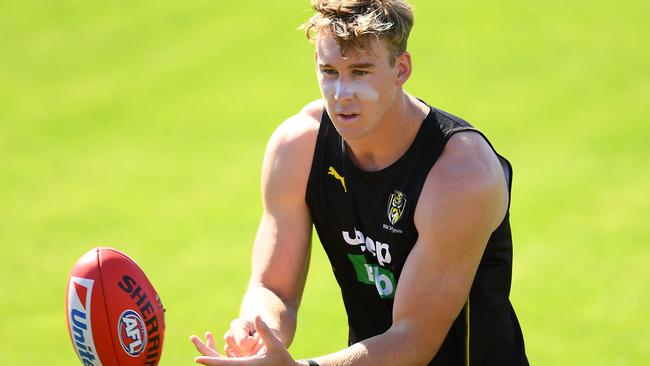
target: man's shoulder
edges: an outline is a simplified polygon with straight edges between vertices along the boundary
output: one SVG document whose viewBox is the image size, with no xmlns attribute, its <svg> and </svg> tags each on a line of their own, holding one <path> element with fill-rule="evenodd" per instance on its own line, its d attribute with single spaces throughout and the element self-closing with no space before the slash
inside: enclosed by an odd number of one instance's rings
<svg viewBox="0 0 650 366">
<path fill-rule="evenodd" d="M 450 186 L 471 188 L 485 184 L 491 184 L 496 180 L 500 180 L 504 177 L 501 165 L 496 154 L 484 137 L 475 130 L 468 130 L 455 133 L 449 139 L 446 144 L 440 157 L 429 173 L 429 178 L 436 181 L 438 184 L 442 183 L 446 186 Z"/>
<path fill-rule="evenodd" d="M 449 138 L 441 155 L 429 172 L 418 203 L 421 212 L 427 212 L 438 209 L 438 205 L 448 205 L 463 206 L 472 201 L 479 203 L 493 204 L 500 207 L 496 210 L 500 212 L 507 206 L 507 186 L 503 170 L 496 154 L 484 137 L 475 131 L 464 131 L 456 133 Z"/>
<path fill-rule="evenodd" d="M 303 108 L 296 114 L 290 117 L 280 124 L 273 133 L 268 143 L 265 158 L 268 163 L 268 166 L 273 168 L 268 173 L 280 174 L 286 177 L 291 177 L 293 181 L 306 184 L 307 177 L 311 167 L 313 155 L 316 145 L 320 123 L 320 116 L 323 112 L 323 101 L 315 101 L 310 103 Z"/>
<path fill-rule="evenodd" d="M 320 120 L 324 111 L 324 99 L 319 99 L 311 102 L 304 106 L 297 115 L 303 115 L 308 118 L 312 119 L 320 123 Z"/>
<path fill-rule="evenodd" d="M 303 201 L 313 157 L 320 124 L 320 112 L 322 115 L 323 105 L 317 101 L 308 104 L 296 114 L 290 117 L 280 124 L 273 133 L 268 143 L 265 155 L 265 159 L 262 175 L 262 183 L 266 200 L 272 199 L 278 204 L 289 202 L 296 198 Z"/>
<path fill-rule="evenodd" d="M 303 145 L 309 145 L 315 142 L 320 124 L 320 119 L 324 108 L 322 100 L 317 100 L 308 104 L 304 107 L 296 114 L 288 118 L 275 129 L 270 141 L 270 145 L 280 147 L 297 145 L 296 149 Z"/>
</svg>

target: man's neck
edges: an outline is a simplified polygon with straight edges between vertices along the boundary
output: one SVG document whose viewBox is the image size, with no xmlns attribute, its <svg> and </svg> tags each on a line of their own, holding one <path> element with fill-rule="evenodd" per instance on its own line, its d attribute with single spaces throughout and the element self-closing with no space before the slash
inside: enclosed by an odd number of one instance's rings
<svg viewBox="0 0 650 366">
<path fill-rule="evenodd" d="M 418 131 L 429 110 L 428 106 L 406 93 L 402 93 L 379 126 L 372 134 L 362 139 L 350 142 L 346 141 L 348 154 L 353 162 L 360 168 L 367 171 L 376 171 L 386 168 L 395 162 L 406 152 L 413 142 Z"/>
</svg>

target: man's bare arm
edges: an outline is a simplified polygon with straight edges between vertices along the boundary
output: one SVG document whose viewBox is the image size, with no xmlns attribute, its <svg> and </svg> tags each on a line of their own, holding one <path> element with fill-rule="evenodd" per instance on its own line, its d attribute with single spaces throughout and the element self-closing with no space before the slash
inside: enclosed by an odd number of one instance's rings
<svg viewBox="0 0 650 366">
<path fill-rule="evenodd" d="M 294 336 L 296 324 L 296 315 L 302 294 L 309 264 L 311 233 L 311 218 L 305 200 L 305 194 L 318 127 L 318 120 L 313 117 L 322 111 L 322 106 L 318 111 L 318 104 L 312 104 L 295 116 L 286 121 L 274 132 L 267 146 L 262 171 L 262 185 L 263 213 L 256 237 L 252 257 L 252 272 L 248 288 L 240 308 L 240 318 L 232 322 L 231 328 L 224 338 L 228 348 L 233 351 L 233 356 L 242 356 L 256 352 L 261 344 L 258 337 L 254 336 L 255 330 L 253 323 L 255 316 L 260 315 L 288 347 Z"/>
</svg>

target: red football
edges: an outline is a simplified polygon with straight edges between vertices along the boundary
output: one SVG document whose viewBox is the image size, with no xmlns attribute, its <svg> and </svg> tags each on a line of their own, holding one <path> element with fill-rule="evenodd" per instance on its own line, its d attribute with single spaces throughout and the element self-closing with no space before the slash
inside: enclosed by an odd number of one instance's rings
<svg viewBox="0 0 650 366">
<path fill-rule="evenodd" d="M 69 333 L 76 353 L 84 366 L 156 366 L 161 357 L 165 326 L 163 305 L 156 291 L 140 267 L 127 255 L 113 248 L 99 247 L 91 250 L 78 260 L 71 271 L 67 289 L 66 312 Z"/>
</svg>

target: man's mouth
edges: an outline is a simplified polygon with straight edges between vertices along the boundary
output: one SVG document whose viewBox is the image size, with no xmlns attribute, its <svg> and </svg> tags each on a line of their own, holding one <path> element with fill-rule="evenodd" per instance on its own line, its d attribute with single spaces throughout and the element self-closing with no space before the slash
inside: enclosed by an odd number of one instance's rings
<svg viewBox="0 0 650 366">
<path fill-rule="evenodd" d="M 351 113 L 345 112 L 343 113 L 337 113 L 337 116 L 340 121 L 346 122 L 350 122 L 354 121 L 358 119 L 360 115 L 357 113 Z"/>
</svg>

